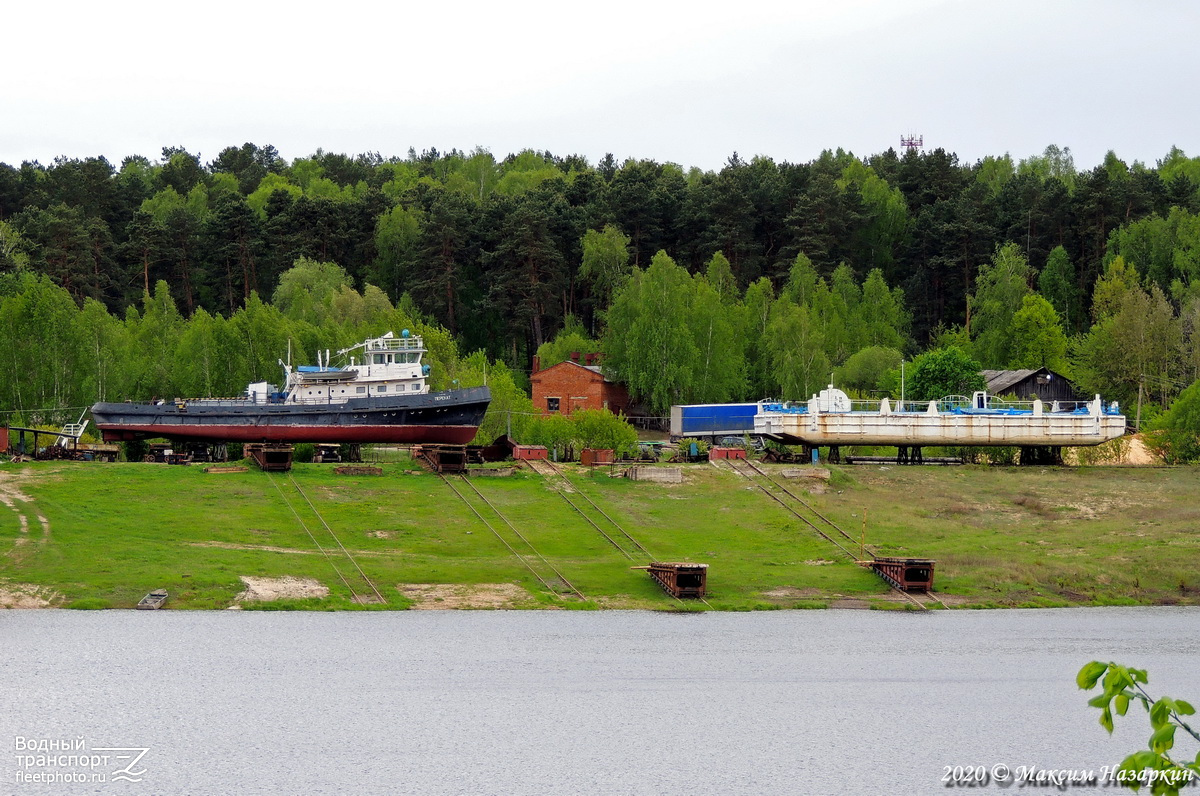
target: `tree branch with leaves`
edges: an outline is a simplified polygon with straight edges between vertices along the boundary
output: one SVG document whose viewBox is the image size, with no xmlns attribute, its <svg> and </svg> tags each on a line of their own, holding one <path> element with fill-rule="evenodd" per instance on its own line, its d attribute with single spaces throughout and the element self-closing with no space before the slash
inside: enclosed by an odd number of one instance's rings
<svg viewBox="0 0 1200 796">
<path fill-rule="evenodd" d="M 1101 684 L 1103 692 L 1089 700 L 1088 705 L 1101 710 L 1100 724 L 1111 734 L 1114 726 L 1113 712 L 1123 717 L 1132 703 L 1141 704 L 1148 714 L 1152 729 L 1147 749 L 1132 753 L 1123 761 L 1116 774 L 1117 781 L 1136 791 L 1147 784 L 1153 794 L 1177 794 L 1180 788 L 1200 778 L 1200 751 L 1191 762 L 1179 762 L 1171 755 L 1178 729 L 1200 742 L 1200 734 L 1181 718 L 1195 714 L 1194 706 L 1185 701 L 1164 696 L 1156 699 L 1147 692 L 1148 676 L 1146 671 L 1109 662 L 1092 661 L 1084 666 L 1077 675 L 1077 683 L 1082 690 L 1090 690 Z"/>
</svg>

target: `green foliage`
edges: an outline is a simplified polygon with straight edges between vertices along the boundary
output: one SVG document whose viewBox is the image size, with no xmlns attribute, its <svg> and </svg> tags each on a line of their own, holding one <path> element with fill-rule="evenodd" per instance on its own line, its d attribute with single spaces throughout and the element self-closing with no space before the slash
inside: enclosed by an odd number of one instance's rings
<svg viewBox="0 0 1200 796">
<path fill-rule="evenodd" d="M 1104 274 L 1096 283 L 1093 294 L 1092 311 L 1092 320 L 1099 322 L 1115 314 L 1127 293 L 1138 288 L 1140 280 L 1135 268 L 1128 264 L 1122 256 L 1118 255 L 1107 263 Z"/>
<path fill-rule="evenodd" d="M 1013 336 L 1011 368 L 1049 368 L 1070 377 L 1067 361 L 1067 338 L 1061 326 L 1060 317 L 1048 300 L 1036 294 L 1028 294 L 1023 297 L 1021 308 L 1013 315 L 1010 328 Z"/>
<path fill-rule="evenodd" d="M 722 252 L 718 251 L 712 257 L 707 264 L 705 270 L 705 277 L 710 287 L 720 296 L 723 303 L 731 303 L 737 300 L 739 291 L 729 262 Z"/>
<path fill-rule="evenodd" d="M 614 415 L 606 409 L 593 410 L 592 409 L 574 411 L 570 416 L 573 426 L 573 441 L 581 448 L 612 449 L 619 456 L 636 451 L 638 439 L 636 430 L 622 417 Z"/>
<path fill-rule="evenodd" d="M 657 253 L 646 270 L 636 269 L 628 282 L 617 293 L 607 316 L 607 328 L 602 343 L 605 371 L 628 386 L 633 397 L 645 401 L 653 413 L 664 415 L 673 403 L 726 402 L 745 388 L 744 344 L 737 334 L 737 319 L 703 277 L 692 278 L 664 252 Z"/>
<path fill-rule="evenodd" d="M 889 371 L 898 369 L 903 358 L 901 352 L 895 349 L 881 346 L 872 346 L 860 350 L 847 359 L 845 363 L 834 371 L 834 382 L 837 386 L 856 391 L 864 395 L 879 389 L 886 389 L 882 384 Z"/>
<path fill-rule="evenodd" d="M 87 597 L 89 598 L 82 598 L 72 601 L 65 606 L 67 609 L 78 610 L 103 610 L 110 607 L 110 602 L 102 598 Z"/>
<path fill-rule="evenodd" d="M 1099 684 L 1103 691 L 1087 703 L 1101 711 L 1099 722 L 1111 735 L 1114 728 L 1114 715 L 1125 716 L 1131 704 L 1140 704 L 1147 713 L 1151 726 L 1148 748 L 1131 754 L 1124 759 L 1116 774 L 1117 781 L 1136 792 L 1147 785 L 1153 794 L 1176 794 L 1200 775 L 1200 753 L 1192 760 L 1177 761 L 1172 755 L 1178 729 L 1200 742 L 1200 736 L 1182 717 L 1195 715 L 1195 708 L 1184 700 L 1167 697 L 1152 698 L 1143 686 L 1149 685 L 1147 671 L 1108 662 L 1092 661 L 1082 667 L 1075 680 L 1081 690 L 1092 690 Z"/>
<path fill-rule="evenodd" d="M 986 383 L 980 372 L 981 368 L 978 362 L 956 347 L 935 349 L 916 357 L 908 371 L 905 399 L 923 401 L 936 400 L 949 395 L 970 395 L 975 391 L 985 389 Z"/>
<path fill-rule="evenodd" d="M 0 272 L 9 271 L 19 271 L 29 267 L 29 254 L 24 250 L 27 245 L 17 229 L 4 220 L 0 220 Z"/>
<path fill-rule="evenodd" d="M 271 301 L 280 313 L 294 320 L 306 320 L 319 323 L 326 319 L 334 297 L 342 287 L 351 287 L 351 279 L 344 269 L 332 262 L 318 262 L 302 256 L 291 267 L 280 276 L 279 282 Z"/>
<path fill-rule="evenodd" d="M 773 310 L 766 345 L 772 367 L 780 390 L 779 397 L 784 400 L 806 400 L 824 386 L 831 370 L 830 363 L 824 352 L 824 340 L 819 326 L 808 307 L 780 301 Z"/>
<path fill-rule="evenodd" d="M 768 396 L 776 389 L 776 380 L 771 366 L 766 344 L 772 309 L 775 301 L 773 289 L 769 279 L 762 277 L 747 287 L 742 306 L 742 332 L 745 342 L 748 384 L 748 396 L 758 399 Z"/>
<path fill-rule="evenodd" d="M 419 208 L 408 208 L 398 205 L 380 215 L 375 225 L 374 241 L 377 254 L 371 273 L 377 283 L 388 288 L 393 296 L 400 295 L 402 286 L 406 285 L 417 266 L 420 238 L 424 215 Z"/>
<path fill-rule="evenodd" d="M 1023 299 L 1029 291 L 1030 270 L 1024 256 L 1015 244 L 1010 243 L 998 248 L 991 262 L 982 266 L 976 279 L 976 289 L 970 301 L 971 314 L 970 329 L 973 340 L 972 351 L 987 368 L 1003 368 L 1015 358 L 1014 347 L 1017 341 L 1012 326 L 1013 316 L 1021 308 Z"/>
<path fill-rule="evenodd" d="M 1175 279 L 1187 283 L 1200 281 L 1200 215 L 1180 207 L 1172 207 L 1165 216 L 1155 214 L 1113 230 L 1108 239 L 1108 257 L 1120 256 L 1137 270 L 1166 290 Z"/>
<path fill-rule="evenodd" d="M 1120 258 L 1109 265 L 1112 279 L 1101 280 L 1107 284 L 1097 286 L 1097 297 L 1093 312 L 1098 319 L 1087 334 L 1072 342 L 1070 359 L 1075 380 L 1086 393 L 1098 393 L 1127 407 L 1137 402 L 1139 395 L 1145 400 L 1155 400 L 1165 409 L 1175 392 L 1173 376 L 1178 365 L 1177 356 L 1184 339 L 1181 326 L 1163 292 L 1154 284 L 1148 293 L 1136 285 L 1123 285 L 1121 270 L 1114 270 Z"/>
<path fill-rule="evenodd" d="M 1164 432 L 1161 446 L 1168 463 L 1190 463 L 1200 461 L 1200 381 L 1197 381 L 1181 392 L 1155 426 Z"/>
<path fill-rule="evenodd" d="M 1075 186 L 1077 174 L 1072 155 L 1069 147 L 1060 148 L 1056 145 L 1052 144 L 1047 146 L 1041 156 L 1031 156 L 1020 161 L 1017 168 L 1017 175 L 1028 175 L 1041 182 L 1051 179 L 1055 179 L 1061 182 L 1070 190 Z"/>
<path fill-rule="evenodd" d="M 805 309 L 830 367 L 873 345 L 913 354 L 912 339 L 962 347 L 991 368 L 1048 358 L 1019 350 L 1024 337 L 1010 328 L 1032 279 L 1023 261 L 1044 263 L 1035 286 L 1060 315 L 1064 334 L 1088 333 L 1071 354 L 1087 361 L 1081 379 L 1115 386 L 1125 404 L 1142 389 L 1160 407 L 1200 374 L 1200 201 L 1200 160 L 1174 147 L 1154 168 L 1125 163 L 1111 151 L 1093 170 L 1077 170 L 1069 150 L 1054 146 L 1017 164 L 1007 155 L 966 164 L 943 150 L 859 158 L 843 150 L 828 150 L 807 164 L 733 157 L 717 172 L 640 159 L 588 161 L 528 149 L 500 159 L 486 150 L 408 153 L 407 158 L 317 152 L 288 164 L 271 145 L 226 147 L 208 166 L 182 147 L 166 147 L 158 160 L 131 155 L 116 170 L 102 157 L 0 167 L 0 274 L 27 270 L 46 276 L 78 306 L 96 300 L 123 329 L 111 325 L 92 305 L 83 328 L 62 331 L 91 341 L 58 401 L 143 390 L 146 370 L 132 332 L 141 319 L 142 297 L 163 280 L 184 319 L 203 309 L 211 321 L 232 318 L 253 294 L 275 296 L 281 276 L 299 260 L 338 264 L 346 278 L 327 295 L 276 300 L 298 345 L 332 347 L 368 327 L 386 331 L 394 303 L 409 295 L 402 317 L 443 326 L 457 345 L 521 366 L 574 315 L 592 337 L 606 337 L 604 323 L 623 316 L 614 299 L 637 266 L 646 269 L 656 251 L 668 252 L 689 275 L 703 274 L 689 290 L 656 299 L 658 312 L 673 316 L 693 345 L 667 349 L 714 363 L 710 371 L 688 361 L 661 401 L 761 397 L 782 390 L 767 334 L 772 318 L 788 317 L 795 332 L 795 314 L 772 307 L 780 301 Z M 1124 334 L 1130 324 L 1102 325 L 1122 308 L 1124 293 L 1158 286 L 1176 315 L 1169 356 L 1142 356 L 1154 366 L 1130 379 L 1102 361 L 1126 345 L 1100 338 Z M 971 345 L 935 331 L 968 327 Z M 214 380 L 189 373 L 183 381 L 202 386 Z M 1088 296 L 1098 328 L 1086 330 Z M 723 349 L 718 328 L 740 344 Z M 723 305 L 719 316 L 709 310 L 711 294 Z"/>
<path fill-rule="evenodd" d="M 554 339 L 539 346 L 536 353 L 541 369 L 546 369 L 569 359 L 573 353 L 577 353 L 581 355 L 600 352 L 601 347 L 599 342 L 588 337 L 584 329 L 573 319 L 569 318 L 567 323 Z"/>
<path fill-rule="evenodd" d="M 1075 269 L 1066 250 L 1061 246 L 1057 246 L 1050 253 L 1044 267 L 1038 275 L 1038 289 L 1042 296 L 1051 303 L 1069 329 L 1076 329 L 1083 321 L 1083 304 L 1078 291 Z"/>
<path fill-rule="evenodd" d="M 579 271 L 580 277 L 591 282 L 594 293 L 602 307 L 608 305 L 615 291 L 620 288 L 629 275 L 629 239 L 614 224 L 606 224 L 602 231 L 590 229 L 583 235 L 582 242 L 583 255 Z"/>
</svg>

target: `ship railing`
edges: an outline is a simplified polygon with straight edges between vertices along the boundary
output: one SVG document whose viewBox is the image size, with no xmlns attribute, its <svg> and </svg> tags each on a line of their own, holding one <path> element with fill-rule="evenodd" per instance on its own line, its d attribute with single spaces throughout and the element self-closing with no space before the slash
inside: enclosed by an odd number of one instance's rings
<svg viewBox="0 0 1200 796">
<path fill-rule="evenodd" d="M 321 395 L 323 396 L 305 397 L 297 397 L 288 401 L 289 404 L 310 405 L 324 405 L 345 403 L 352 396 L 337 396 Z"/>
<path fill-rule="evenodd" d="M 227 397 L 215 397 L 177 398 L 172 402 L 177 405 L 200 404 L 208 406 L 219 406 L 228 405 L 232 406 L 253 405 L 256 403 L 256 398 L 249 396 L 231 396 Z M 161 401 L 158 403 L 173 403 L 168 401 Z"/>
<path fill-rule="evenodd" d="M 410 337 L 408 338 L 379 338 L 367 341 L 363 350 L 373 352 L 380 351 L 420 351 L 424 350 L 422 338 L 418 337 Z"/>
</svg>

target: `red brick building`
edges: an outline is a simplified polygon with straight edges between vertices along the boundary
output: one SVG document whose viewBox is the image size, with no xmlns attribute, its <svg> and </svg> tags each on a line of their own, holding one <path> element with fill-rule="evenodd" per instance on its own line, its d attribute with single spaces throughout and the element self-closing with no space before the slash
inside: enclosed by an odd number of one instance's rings
<svg viewBox="0 0 1200 796">
<path fill-rule="evenodd" d="M 540 371 L 536 356 L 531 377 L 533 404 L 545 415 L 560 413 L 567 415 L 578 409 L 599 409 L 606 408 L 614 414 L 629 413 L 630 398 L 624 385 L 610 381 L 603 376 L 597 362 L 597 355 L 572 353 L 572 358 Z"/>
</svg>

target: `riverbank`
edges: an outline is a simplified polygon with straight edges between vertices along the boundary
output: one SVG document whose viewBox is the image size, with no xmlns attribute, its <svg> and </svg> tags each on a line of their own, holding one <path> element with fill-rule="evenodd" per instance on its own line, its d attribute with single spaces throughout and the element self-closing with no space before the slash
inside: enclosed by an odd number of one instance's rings
<svg viewBox="0 0 1200 796">
<path fill-rule="evenodd" d="M 867 547 L 879 555 L 936 558 L 936 592 L 952 607 L 986 607 L 1200 603 L 1200 506 L 1194 501 L 1200 473 L 1192 468 L 1087 467 L 1039 468 L 857 466 L 832 468 L 829 482 L 803 479 L 790 483 L 811 505 L 857 538 L 865 528 Z M 362 608 L 352 601 L 354 567 L 309 533 L 324 531 L 283 477 L 256 472 L 207 474 L 201 468 L 144 464 L 36 463 L 0 467 L 0 605 L 7 607 L 131 608 L 148 590 L 167 588 L 170 609 Z M 383 600 L 372 608 L 679 608 L 641 570 L 576 513 L 540 476 L 528 471 L 472 482 L 587 599 L 582 601 L 550 592 L 438 477 L 392 462 L 381 477 L 335 475 L 329 465 L 297 465 L 292 475 Z M 609 477 L 608 469 L 569 468 L 570 486 L 594 500 L 658 559 L 709 563 L 709 604 L 719 610 L 832 607 L 902 608 L 883 583 L 739 476 L 704 463 L 683 467 L 683 484 L 637 482 Z"/>
</svg>

